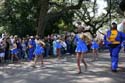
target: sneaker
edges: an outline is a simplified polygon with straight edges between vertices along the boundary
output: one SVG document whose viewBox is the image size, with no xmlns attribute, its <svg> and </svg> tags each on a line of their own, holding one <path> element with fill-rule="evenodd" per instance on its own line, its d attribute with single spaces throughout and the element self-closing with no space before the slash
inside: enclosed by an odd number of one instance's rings
<svg viewBox="0 0 125 83">
<path fill-rule="evenodd" d="M 81 74 L 83 72 L 80 71 L 76 74 Z"/>
<path fill-rule="evenodd" d="M 41 64 L 41 67 L 44 67 L 44 64 Z"/>
<path fill-rule="evenodd" d="M 85 72 L 88 71 L 88 66 L 85 66 Z"/>
<path fill-rule="evenodd" d="M 31 66 L 34 68 L 36 68 L 36 66 L 34 65 Z"/>
<path fill-rule="evenodd" d="M 118 71 L 116 70 L 112 70 L 112 72 L 116 73 Z"/>
</svg>

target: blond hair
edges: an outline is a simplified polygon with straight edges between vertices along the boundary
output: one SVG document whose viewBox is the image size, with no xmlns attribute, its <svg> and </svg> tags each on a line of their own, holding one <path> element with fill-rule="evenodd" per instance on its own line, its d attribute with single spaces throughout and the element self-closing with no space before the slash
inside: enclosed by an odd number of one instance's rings
<svg viewBox="0 0 125 83">
<path fill-rule="evenodd" d="M 81 39 L 87 42 L 90 42 L 92 40 L 88 37 L 83 33 L 82 33 L 79 35 Z"/>
</svg>

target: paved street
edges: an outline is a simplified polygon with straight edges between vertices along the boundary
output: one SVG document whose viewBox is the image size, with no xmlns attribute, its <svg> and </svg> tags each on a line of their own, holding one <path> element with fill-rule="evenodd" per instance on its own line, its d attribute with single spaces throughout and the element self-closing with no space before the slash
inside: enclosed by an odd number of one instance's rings
<svg viewBox="0 0 125 83">
<path fill-rule="evenodd" d="M 0 66 L 0 83 L 125 83 L 125 71 L 124 73 L 125 68 L 119 68 L 119 72 L 115 73 L 112 73 L 110 70 L 110 59 L 109 54 L 105 52 L 106 53 L 99 53 L 99 58 L 97 61 L 93 62 L 91 60 L 92 54 L 87 54 L 86 56 L 86 60 L 88 63 L 88 71 L 86 71 L 85 73 L 83 63 L 82 66 L 82 71 L 83 73 L 78 75 L 77 73 L 76 75 L 77 69 L 75 61 L 75 56 L 71 56 L 67 55 L 68 56 L 64 57 L 60 63 L 57 63 L 57 59 L 45 59 L 45 67 L 40 67 L 38 62 L 37 68 L 33 68 L 31 67 L 31 63 L 27 62 L 23 62 L 20 64 L 10 64 L 2 66 Z M 125 67 L 125 55 L 124 53 L 120 53 L 120 60 L 119 67 Z"/>
</svg>

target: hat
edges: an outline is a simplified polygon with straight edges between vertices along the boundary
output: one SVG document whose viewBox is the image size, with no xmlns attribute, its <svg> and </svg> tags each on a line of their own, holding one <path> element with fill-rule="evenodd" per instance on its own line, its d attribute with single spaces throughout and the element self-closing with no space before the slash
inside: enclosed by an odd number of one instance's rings
<svg viewBox="0 0 125 83">
<path fill-rule="evenodd" d="M 30 36 L 31 39 L 35 37 L 31 36 Z"/>
<path fill-rule="evenodd" d="M 19 36 L 16 35 L 13 37 L 17 38 Z"/>
<path fill-rule="evenodd" d="M 117 22 L 116 21 L 112 21 L 112 24 L 116 24 L 117 26 Z"/>
</svg>

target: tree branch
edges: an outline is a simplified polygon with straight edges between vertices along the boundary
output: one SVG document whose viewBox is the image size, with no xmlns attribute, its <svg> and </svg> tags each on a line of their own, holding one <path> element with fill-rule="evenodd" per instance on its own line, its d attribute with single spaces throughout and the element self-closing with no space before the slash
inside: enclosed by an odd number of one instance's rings
<svg viewBox="0 0 125 83">
<path fill-rule="evenodd" d="M 79 0 L 77 5 L 74 5 L 63 7 L 62 10 L 59 11 L 55 13 L 49 13 L 48 16 L 51 17 L 59 17 L 65 13 L 66 12 L 70 10 L 79 9 L 81 8 L 82 4 L 83 1 L 87 1 L 88 0 Z M 55 4 L 56 6 L 60 6 L 61 7 L 59 4 L 55 3 L 51 3 L 51 4 Z"/>
<path fill-rule="evenodd" d="M 96 0 L 94 0 L 93 9 L 92 7 L 93 11 L 94 14 L 92 18 L 93 19 L 95 15 L 95 10 L 96 4 Z"/>
<path fill-rule="evenodd" d="M 100 34 L 105 35 L 105 34 L 99 31 L 98 31 Z"/>
<path fill-rule="evenodd" d="M 86 1 L 84 0 L 79 0 L 77 5 L 74 6 L 74 5 L 66 7 L 65 9 L 69 10 L 76 9 L 80 9 L 81 6 L 83 1 Z"/>
<path fill-rule="evenodd" d="M 64 8 L 65 6 L 57 3 L 55 2 L 49 2 L 49 5 L 54 5 L 58 7 Z"/>
<path fill-rule="evenodd" d="M 80 9 L 81 6 L 83 1 L 87 1 L 85 0 L 79 0 L 77 5 L 66 6 L 66 7 L 63 5 L 59 4 L 55 2 L 49 2 L 50 5 L 54 5 L 58 7 L 62 7 L 63 8 L 62 11 L 67 10 Z"/>
</svg>

